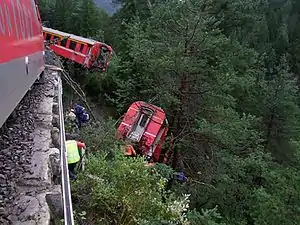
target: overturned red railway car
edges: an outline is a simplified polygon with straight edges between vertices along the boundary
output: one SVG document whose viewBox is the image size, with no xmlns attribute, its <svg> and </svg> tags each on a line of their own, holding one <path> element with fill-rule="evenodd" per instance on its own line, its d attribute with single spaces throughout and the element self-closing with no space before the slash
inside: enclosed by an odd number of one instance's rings
<svg viewBox="0 0 300 225">
<path fill-rule="evenodd" d="M 39 13 L 34 0 L 0 0 L 0 48 L 1 52 L 0 57 L 0 128 L 11 113 L 44 69 L 44 43 L 42 31 L 42 27 Z"/>
<path fill-rule="evenodd" d="M 165 112 L 160 108 L 154 105 L 146 103 L 142 101 L 138 101 L 133 103 L 132 103 L 128 110 L 124 116 L 122 121 L 118 128 L 118 138 L 124 140 L 125 142 L 133 144 L 140 155 L 148 156 L 146 157 L 153 159 L 154 162 L 160 162 L 164 159 L 161 153 L 162 149 L 162 145 L 164 141 L 168 131 L 168 123 Z"/>
<path fill-rule="evenodd" d="M 58 55 L 71 60 L 80 64 L 89 69 L 94 70 L 99 70 L 105 72 L 108 68 L 112 53 L 112 48 L 107 44 L 90 39 L 59 31 L 51 28 L 43 27 L 43 33 L 45 41 L 51 43 L 50 48 Z"/>
</svg>

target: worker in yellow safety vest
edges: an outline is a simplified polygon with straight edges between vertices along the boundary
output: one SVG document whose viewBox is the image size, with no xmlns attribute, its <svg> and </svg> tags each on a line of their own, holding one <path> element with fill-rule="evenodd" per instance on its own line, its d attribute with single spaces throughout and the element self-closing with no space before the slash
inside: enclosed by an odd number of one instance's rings
<svg viewBox="0 0 300 225">
<path fill-rule="evenodd" d="M 74 140 L 67 140 L 66 143 L 67 158 L 69 173 L 70 178 L 72 179 L 76 179 L 76 167 L 79 161 L 80 163 L 82 156 L 82 150 L 86 149 L 85 148 L 85 143 Z"/>
</svg>

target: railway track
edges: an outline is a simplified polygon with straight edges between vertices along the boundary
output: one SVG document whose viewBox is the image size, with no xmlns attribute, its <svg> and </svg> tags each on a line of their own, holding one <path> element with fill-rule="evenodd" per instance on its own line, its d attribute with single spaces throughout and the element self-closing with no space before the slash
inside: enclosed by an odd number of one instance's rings
<svg viewBox="0 0 300 225">
<path fill-rule="evenodd" d="M 64 224 L 69 225 L 73 225 L 74 223 L 67 163 L 66 157 L 62 99 L 62 83 L 58 71 L 51 70 L 45 71 L 45 78 L 44 82 L 36 82 L 32 89 L 25 96 L 1 129 L 0 134 L 0 224 L 46 224 L 50 224 L 52 214 L 46 201 L 46 195 L 54 195 L 61 194 L 61 198 L 63 205 L 63 210 Z M 61 177 L 60 181 L 56 178 Z"/>
</svg>

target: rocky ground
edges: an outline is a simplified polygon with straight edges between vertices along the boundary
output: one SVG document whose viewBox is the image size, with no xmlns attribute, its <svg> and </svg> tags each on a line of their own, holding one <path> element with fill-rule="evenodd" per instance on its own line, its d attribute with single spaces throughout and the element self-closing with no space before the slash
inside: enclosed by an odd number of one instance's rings
<svg viewBox="0 0 300 225">
<path fill-rule="evenodd" d="M 55 100 L 54 78 L 51 71 L 46 71 L 43 80 L 35 84 L 32 89 L 26 95 L 6 123 L 1 129 L 0 136 L 0 224 L 49 224 L 50 218 L 49 208 L 46 202 L 46 195 L 52 192 L 59 193 L 60 187 L 55 180 L 59 173 L 58 165 L 59 151 L 57 148 L 58 128 L 56 128 L 58 119 L 56 115 L 53 115 L 53 108 L 57 107 Z"/>
</svg>

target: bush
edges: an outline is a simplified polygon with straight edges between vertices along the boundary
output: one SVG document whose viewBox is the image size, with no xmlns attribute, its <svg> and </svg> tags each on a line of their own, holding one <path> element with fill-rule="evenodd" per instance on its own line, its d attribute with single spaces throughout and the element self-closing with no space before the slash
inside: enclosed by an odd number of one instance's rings
<svg viewBox="0 0 300 225">
<path fill-rule="evenodd" d="M 188 196 L 178 199 L 172 194 L 167 197 L 164 202 L 165 191 L 164 191 L 167 180 L 158 173 L 154 173 L 152 168 L 146 168 L 143 158 L 126 158 L 120 153 L 116 153 L 114 161 L 107 160 L 107 155 L 98 153 L 89 157 L 89 161 L 85 173 L 78 176 L 78 180 L 73 184 L 73 192 L 76 197 L 79 209 L 87 212 L 87 218 L 91 219 L 94 224 L 124 224 L 153 224 L 157 222 L 162 222 L 166 221 L 176 223 L 184 220 L 184 212 L 188 206 Z"/>
</svg>

